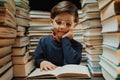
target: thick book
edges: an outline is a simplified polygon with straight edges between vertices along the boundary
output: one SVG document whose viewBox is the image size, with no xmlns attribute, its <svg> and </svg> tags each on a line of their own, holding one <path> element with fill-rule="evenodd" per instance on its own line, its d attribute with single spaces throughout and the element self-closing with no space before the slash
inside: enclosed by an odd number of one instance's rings
<svg viewBox="0 0 120 80">
<path fill-rule="evenodd" d="M 5 74 L 0 75 L 0 80 L 12 80 L 13 76 L 13 67 L 12 66 L 8 68 L 4 73 Z"/>
<path fill-rule="evenodd" d="M 103 40 L 101 39 L 97 39 L 95 40 L 86 40 L 84 41 L 85 45 L 90 46 L 95 46 L 102 45 Z"/>
<path fill-rule="evenodd" d="M 116 0 L 113 0 L 113 1 L 100 11 L 101 17 L 101 21 L 102 21 L 111 17 L 112 16 L 116 15 L 120 15 L 120 7 L 119 9 L 120 5 L 120 1 Z"/>
<path fill-rule="evenodd" d="M 11 53 L 9 53 L 4 56 L 0 58 L 0 66 L 1 66 L 12 59 L 11 57 Z"/>
<path fill-rule="evenodd" d="M 98 11 L 94 11 L 96 12 L 88 12 L 83 14 L 82 22 L 83 21 L 90 19 L 100 19 L 100 12 Z"/>
<path fill-rule="evenodd" d="M 82 26 L 84 26 L 83 29 L 92 28 L 102 27 L 100 19 L 89 19 L 91 20 L 87 20 L 82 22 Z"/>
<path fill-rule="evenodd" d="M 23 8 L 30 10 L 29 4 L 28 1 L 26 0 L 27 1 L 26 3 L 25 0 L 13 0 L 15 1 L 15 5 L 20 7 Z"/>
<path fill-rule="evenodd" d="M 98 0 L 99 9 L 102 9 L 112 1 L 120 1 L 118 0 Z"/>
<path fill-rule="evenodd" d="M 16 6 L 16 10 L 20 10 L 27 13 L 29 12 L 29 10 L 18 6 Z"/>
<path fill-rule="evenodd" d="M 101 35 L 101 28 L 93 28 L 89 29 L 85 29 L 87 30 L 84 32 L 84 36 L 96 36 Z"/>
<path fill-rule="evenodd" d="M 113 63 L 117 65 L 120 65 L 120 48 L 117 48 L 106 45 L 103 45 L 103 52 L 102 56 L 103 56 L 107 59 L 111 61 Z"/>
<path fill-rule="evenodd" d="M 21 26 L 17 26 L 16 29 L 18 31 L 25 32 L 25 30 L 26 32 L 25 27 Z"/>
<path fill-rule="evenodd" d="M 8 9 L 4 8 L 0 8 L 0 25 L 8 26 L 14 28 L 16 27 L 16 23 L 15 20 L 16 22 L 15 17 Z"/>
<path fill-rule="evenodd" d="M 101 45 L 96 46 L 86 47 L 85 50 L 87 52 L 90 54 L 99 54 L 99 55 L 103 53 Z"/>
<path fill-rule="evenodd" d="M 82 8 L 83 12 L 92 12 L 99 11 L 98 4 L 99 3 L 94 3 L 92 4 L 88 4 L 84 7 Z"/>
<path fill-rule="evenodd" d="M 15 41 L 15 39 L 0 39 L 0 46 L 4 46 L 13 45 Z"/>
<path fill-rule="evenodd" d="M 12 46 L 15 47 L 23 47 L 29 44 L 29 37 L 25 36 L 21 37 L 18 37 L 14 40 L 16 41 L 14 45 Z"/>
<path fill-rule="evenodd" d="M 15 15 L 16 7 L 14 1 L 15 0 L 0 0 L 0 6 L 1 8 L 5 8 L 9 10 L 13 15 Z"/>
<path fill-rule="evenodd" d="M 97 3 L 99 1 L 95 0 L 80 0 L 82 7 L 83 7 L 88 4 Z"/>
<path fill-rule="evenodd" d="M 3 57 L 9 53 L 12 52 L 12 46 L 3 46 L 5 47 L 0 47 L 0 58 Z"/>
<path fill-rule="evenodd" d="M 90 61 L 100 61 L 99 54 L 89 54 L 88 52 L 87 56 Z"/>
<path fill-rule="evenodd" d="M 16 10 L 16 16 L 18 17 L 25 18 L 29 19 L 29 13 L 22 10 Z"/>
<path fill-rule="evenodd" d="M 29 78 L 91 78 L 90 73 L 87 66 L 77 65 L 66 65 L 64 66 L 55 68 L 57 69 L 46 71 L 40 71 L 40 68 L 36 68 L 28 77 Z"/>
<path fill-rule="evenodd" d="M 12 55 L 13 56 L 25 55 L 23 54 L 27 51 L 26 47 L 15 47 L 11 49 L 13 50 Z"/>
<path fill-rule="evenodd" d="M 118 66 L 111 62 L 109 60 L 102 56 L 100 56 L 101 61 L 100 61 L 99 65 L 100 64 L 103 69 L 104 69 L 111 75 L 115 78 L 119 78 L 118 77 L 120 78 L 120 66 Z"/>
<path fill-rule="evenodd" d="M 14 0 L 0 0 L 1 2 L 9 4 L 10 5 L 6 7 L 8 8 L 9 6 L 9 9 L 12 9 L 14 14 L 15 14 L 16 7 L 15 4 Z"/>
<path fill-rule="evenodd" d="M 104 45 L 108 45 L 113 47 L 118 48 L 120 47 L 120 38 L 119 40 L 120 33 L 118 32 L 116 33 L 107 33 L 103 34 L 103 43 Z"/>
<path fill-rule="evenodd" d="M 91 67 L 88 63 L 88 66 L 90 70 L 92 76 L 97 76 L 95 77 L 102 76 L 101 68 L 99 68 Z"/>
<path fill-rule="evenodd" d="M 24 64 L 28 62 L 28 60 L 30 60 L 32 56 L 31 57 L 28 51 L 23 54 L 25 55 L 13 55 L 12 58 L 13 64 Z"/>
<path fill-rule="evenodd" d="M 0 37 L 3 38 L 15 38 L 17 34 L 17 31 L 15 29 L 7 27 L 1 26 L 0 27 Z"/>
<path fill-rule="evenodd" d="M 25 36 L 25 32 L 21 31 L 18 31 L 17 34 L 18 38 L 19 37 Z"/>
<path fill-rule="evenodd" d="M 16 22 L 18 26 L 29 26 L 29 19 L 18 17 L 16 17 Z"/>
<path fill-rule="evenodd" d="M 50 12 L 44 11 L 35 10 L 32 10 L 31 9 L 30 14 L 35 15 L 45 15 L 50 16 Z"/>
<path fill-rule="evenodd" d="M 90 66 L 97 69 L 100 69 L 101 65 L 100 67 L 99 61 L 91 61 L 89 58 L 87 61 Z"/>
<path fill-rule="evenodd" d="M 115 77 L 117 78 L 114 77 L 103 68 L 102 69 L 102 74 L 105 80 L 120 80 L 120 77 Z"/>
<path fill-rule="evenodd" d="M 7 62 L 1 66 L 0 67 L 0 76 L 4 74 L 6 71 L 7 69 L 8 71 L 9 67 L 10 67 L 14 64 L 12 64 L 12 60 L 11 60 Z"/>
<path fill-rule="evenodd" d="M 16 77 L 27 77 L 28 75 L 29 74 L 33 71 L 35 67 L 34 64 L 34 59 L 32 59 L 30 60 L 24 64 L 21 64 L 13 65 L 13 76 Z"/>
<path fill-rule="evenodd" d="M 120 22 L 120 15 L 116 15 L 118 16 L 113 16 L 101 22 L 102 26 L 102 33 L 111 32 L 115 32 L 120 31 L 119 27 L 120 25 L 119 20 Z"/>
</svg>

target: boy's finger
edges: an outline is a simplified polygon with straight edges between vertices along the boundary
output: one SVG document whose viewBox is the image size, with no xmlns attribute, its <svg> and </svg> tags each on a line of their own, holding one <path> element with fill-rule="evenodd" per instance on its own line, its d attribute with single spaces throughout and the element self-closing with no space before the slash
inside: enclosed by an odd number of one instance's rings
<svg viewBox="0 0 120 80">
<path fill-rule="evenodd" d="M 44 69 L 46 71 L 48 71 L 49 70 L 47 66 L 45 66 Z"/>
</svg>

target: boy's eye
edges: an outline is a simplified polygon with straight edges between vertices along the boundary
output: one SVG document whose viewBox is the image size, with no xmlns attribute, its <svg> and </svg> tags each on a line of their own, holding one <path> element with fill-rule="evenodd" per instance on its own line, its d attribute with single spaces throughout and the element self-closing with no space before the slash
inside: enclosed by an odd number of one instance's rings
<svg viewBox="0 0 120 80">
<path fill-rule="evenodd" d="M 67 27 L 71 27 L 72 25 L 72 23 L 70 22 L 64 22 L 57 20 L 55 20 L 56 24 L 59 25 L 65 25 Z"/>
<path fill-rule="evenodd" d="M 66 23 L 66 26 L 69 27 L 71 26 L 71 23 Z"/>
<path fill-rule="evenodd" d="M 56 21 L 57 24 L 60 25 L 63 23 L 60 21 Z"/>
</svg>

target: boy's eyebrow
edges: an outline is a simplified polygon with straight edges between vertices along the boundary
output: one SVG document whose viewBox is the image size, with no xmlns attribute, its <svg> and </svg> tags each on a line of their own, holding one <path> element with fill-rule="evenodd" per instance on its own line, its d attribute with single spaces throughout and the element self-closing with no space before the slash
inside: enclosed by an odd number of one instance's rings
<svg viewBox="0 0 120 80">
<path fill-rule="evenodd" d="M 69 22 L 73 22 L 70 20 L 68 20 L 56 19 L 57 20 L 65 21 Z"/>
</svg>

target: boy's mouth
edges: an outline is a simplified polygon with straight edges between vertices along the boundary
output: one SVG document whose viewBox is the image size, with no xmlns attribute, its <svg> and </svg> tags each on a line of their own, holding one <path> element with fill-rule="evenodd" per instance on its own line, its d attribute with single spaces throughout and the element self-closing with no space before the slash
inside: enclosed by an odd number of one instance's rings
<svg viewBox="0 0 120 80">
<path fill-rule="evenodd" d="M 61 33 L 67 33 L 64 31 L 57 31 Z"/>
<path fill-rule="evenodd" d="M 69 31 L 60 31 L 60 30 L 57 32 L 63 33 L 67 33 Z"/>
</svg>

